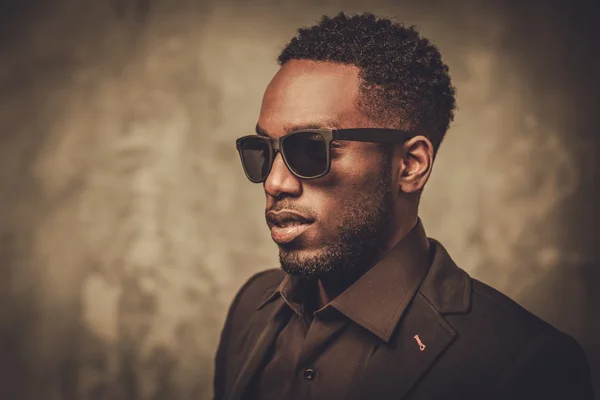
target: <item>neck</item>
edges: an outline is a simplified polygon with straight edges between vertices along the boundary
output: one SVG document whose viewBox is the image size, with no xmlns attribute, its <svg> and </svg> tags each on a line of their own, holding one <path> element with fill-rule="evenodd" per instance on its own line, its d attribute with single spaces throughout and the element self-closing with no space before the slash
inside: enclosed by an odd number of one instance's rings
<svg viewBox="0 0 600 400">
<path fill-rule="evenodd" d="M 360 276 L 346 280 L 332 279 L 317 279 L 317 309 L 319 309 L 327 304 L 343 292 L 357 280 L 361 277 Z M 404 221 L 399 228 L 393 231 L 389 238 L 381 248 L 380 256 L 378 258 L 372 265 L 368 266 L 364 269 L 363 274 L 373 267 L 373 266 L 402 241 L 413 229 L 417 223 L 418 217 L 415 213 L 414 217 Z"/>
<path fill-rule="evenodd" d="M 400 228 L 394 230 L 386 244 L 383 249 L 383 255 L 387 254 L 388 252 L 399 244 L 415 227 L 418 221 L 418 216 L 416 213 L 406 219 L 403 224 L 400 225 Z"/>
</svg>

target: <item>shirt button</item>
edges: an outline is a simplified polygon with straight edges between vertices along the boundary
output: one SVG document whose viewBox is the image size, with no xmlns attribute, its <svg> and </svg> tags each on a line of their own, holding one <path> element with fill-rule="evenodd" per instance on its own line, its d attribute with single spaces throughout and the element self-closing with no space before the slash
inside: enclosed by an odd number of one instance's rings
<svg viewBox="0 0 600 400">
<path fill-rule="evenodd" d="M 314 369 L 310 368 L 306 368 L 304 371 L 304 375 L 305 379 L 309 380 L 313 380 L 314 379 L 316 375 L 316 371 Z"/>
</svg>

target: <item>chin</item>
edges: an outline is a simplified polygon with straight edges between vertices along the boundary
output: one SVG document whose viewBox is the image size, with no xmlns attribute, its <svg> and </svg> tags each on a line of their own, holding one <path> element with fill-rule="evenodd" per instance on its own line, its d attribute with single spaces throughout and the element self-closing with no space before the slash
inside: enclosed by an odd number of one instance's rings
<svg viewBox="0 0 600 400">
<path fill-rule="evenodd" d="M 313 247 L 306 247 L 280 248 L 279 257 L 281 268 L 290 275 L 296 276 L 308 279 L 319 277 L 331 271 L 332 260 L 330 255 L 331 251 L 327 247 L 319 246 Z"/>
<path fill-rule="evenodd" d="M 282 244 L 278 244 L 279 249 L 280 253 L 287 254 L 294 254 L 300 257 L 313 257 L 317 256 L 326 252 L 326 247 L 321 244 L 323 241 L 316 240 L 312 238 L 300 237 L 295 240 L 289 243 Z"/>
</svg>

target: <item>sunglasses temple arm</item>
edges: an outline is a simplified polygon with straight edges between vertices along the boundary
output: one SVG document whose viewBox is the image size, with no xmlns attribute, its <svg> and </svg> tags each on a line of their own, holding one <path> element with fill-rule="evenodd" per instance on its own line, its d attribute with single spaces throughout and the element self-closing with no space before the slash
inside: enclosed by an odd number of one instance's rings
<svg viewBox="0 0 600 400">
<path fill-rule="evenodd" d="M 350 129 L 352 130 L 332 131 L 332 140 L 346 140 L 364 142 L 389 143 L 400 143 L 405 141 L 410 137 L 414 136 L 414 134 L 401 130 L 381 132 L 369 129 Z"/>
</svg>

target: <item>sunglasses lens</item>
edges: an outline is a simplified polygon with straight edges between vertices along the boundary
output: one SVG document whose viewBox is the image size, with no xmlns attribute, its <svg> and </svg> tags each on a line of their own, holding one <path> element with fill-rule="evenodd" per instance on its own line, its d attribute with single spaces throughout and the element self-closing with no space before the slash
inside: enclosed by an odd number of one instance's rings
<svg viewBox="0 0 600 400">
<path fill-rule="evenodd" d="M 268 174 L 270 166 L 270 149 L 267 141 L 259 137 L 251 137 L 249 138 L 245 138 L 240 141 L 239 150 L 241 157 L 243 166 L 249 179 L 254 182 L 259 182 L 265 180 Z"/>
<path fill-rule="evenodd" d="M 318 176 L 327 170 L 327 162 L 328 158 L 326 142 L 322 135 L 310 132 L 299 132 L 285 138 L 284 142 L 282 145 L 286 159 L 290 167 L 297 174 L 303 177 L 309 178 Z"/>
</svg>

